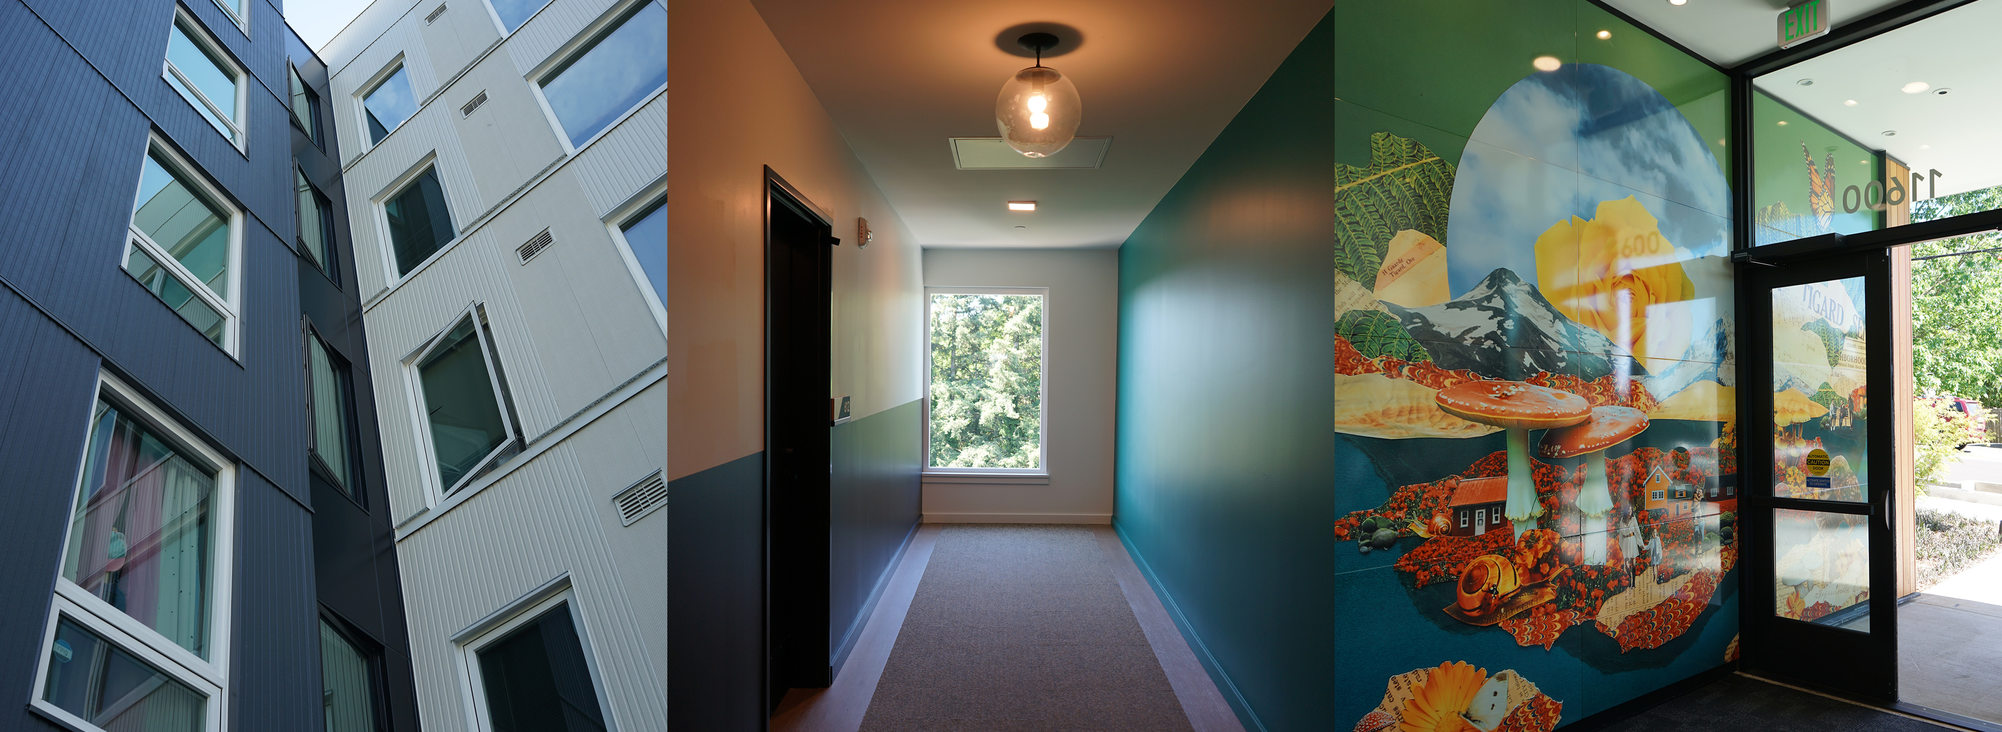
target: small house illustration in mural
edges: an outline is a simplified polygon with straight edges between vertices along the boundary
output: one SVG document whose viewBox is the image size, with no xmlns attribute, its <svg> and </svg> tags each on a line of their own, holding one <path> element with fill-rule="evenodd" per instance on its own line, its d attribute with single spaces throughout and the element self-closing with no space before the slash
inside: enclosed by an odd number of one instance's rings
<svg viewBox="0 0 2002 732">
<path fill-rule="evenodd" d="M 1736 473 L 1721 475 L 1713 473 L 1705 477 L 1705 491 L 1704 500 L 1711 502 L 1731 501 L 1736 499 L 1737 477 Z"/>
<path fill-rule="evenodd" d="M 1686 483 L 1672 480 L 1660 466 L 1655 466 L 1644 485 L 1646 499 L 1645 506 L 1649 510 L 1665 512 L 1664 520 L 1672 520 L 1686 518 L 1694 515 L 1696 510 L 1695 503 L 1699 496 L 1699 490 Z"/>
<path fill-rule="evenodd" d="M 1462 480 L 1455 491 L 1450 505 L 1452 512 L 1452 527 L 1447 534 L 1455 536 L 1480 536 L 1500 525 L 1502 521 L 1502 511 L 1507 498 L 1508 483 L 1506 477 L 1497 476 Z"/>
</svg>

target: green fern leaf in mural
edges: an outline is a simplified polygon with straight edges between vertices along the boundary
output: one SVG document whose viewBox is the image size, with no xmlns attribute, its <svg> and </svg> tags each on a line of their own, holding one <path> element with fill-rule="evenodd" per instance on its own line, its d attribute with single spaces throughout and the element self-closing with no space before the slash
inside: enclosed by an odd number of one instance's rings
<svg viewBox="0 0 2002 732">
<path fill-rule="evenodd" d="M 1341 316 L 1336 324 L 1337 332 L 1362 354 L 1367 357 L 1389 356 L 1415 363 L 1431 362 L 1428 351 L 1406 331 L 1396 317 L 1386 312 L 1366 310 L 1352 310 Z"/>
<path fill-rule="evenodd" d="M 1337 163 L 1335 177 L 1336 269 L 1373 291 L 1389 243 L 1398 231 L 1417 230 L 1444 244 L 1454 176 L 1454 166 L 1418 142 L 1386 132 L 1373 133 L 1371 140 L 1371 160 L 1368 168 Z"/>
<path fill-rule="evenodd" d="M 1809 397 L 1810 401 L 1828 407 L 1837 401 L 1845 400 L 1845 398 L 1838 394 L 1830 383 L 1824 381 L 1820 386 L 1815 394 Z"/>
<path fill-rule="evenodd" d="M 1823 320 L 1816 320 L 1802 326 L 1801 329 L 1820 337 L 1824 344 L 1828 363 L 1832 368 L 1838 364 L 1847 335 L 1845 332 L 1838 330 Z"/>
</svg>

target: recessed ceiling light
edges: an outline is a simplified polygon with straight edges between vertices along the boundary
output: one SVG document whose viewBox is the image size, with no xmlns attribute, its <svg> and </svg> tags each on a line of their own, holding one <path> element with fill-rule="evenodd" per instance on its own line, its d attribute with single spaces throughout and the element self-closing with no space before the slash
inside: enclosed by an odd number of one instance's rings
<svg viewBox="0 0 2002 732">
<path fill-rule="evenodd" d="M 1688 0 L 1668 0 L 1669 4 L 1673 6 L 1681 6 L 1686 5 Z"/>
<path fill-rule="evenodd" d="M 1601 40 L 1606 40 L 1610 39 L 1612 35 L 1610 30 L 1602 29 L 1596 32 L 1596 37 Z"/>
<path fill-rule="evenodd" d="M 1814 84 L 1814 80 L 1810 78 L 1797 79 L 1796 84 L 1799 86 L 1811 86 Z"/>
<path fill-rule="evenodd" d="M 1538 70 L 1548 72 L 1557 70 L 1562 67 L 1562 63 L 1556 56 L 1539 56 L 1532 60 L 1532 66 Z"/>
<path fill-rule="evenodd" d="M 1882 136 L 1888 137 L 1897 136 L 1897 131 L 1895 130 L 1886 130 L 1881 133 Z"/>
<path fill-rule="evenodd" d="M 1007 203 L 1007 210 L 1015 212 L 1032 212 L 1036 210 L 1036 201 L 1011 201 Z"/>
<path fill-rule="evenodd" d="M 1857 100 L 1851 99 L 1848 99 L 1843 102 L 1843 105 L 1853 107 L 1859 104 Z"/>
<path fill-rule="evenodd" d="M 1916 94 L 1924 92 L 1931 88 L 1929 83 L 1921 81 L 1914 81 L 1906 84 L 1901 88 L 1904 93 L 1911 94 Z"/>
<path fill-rule="evenodd" d="M 1930 150 L 1930 144 L 1921 144 L 1918 149 L 1925 150 Z"/>
<path fill-rule="evenodd" d="M 1014 228 L 1018 230 L 1027 230 L 1029 227 L 1025 225 L 1015 225 Z"/>
<path fill-rule="evenodd" d="M 1950 94 L 1952 90 L 1949 88 L 1940 88 L 1932 91 L 1936 95 L 1944 96 Z"/>
<path fill-rule="evenodd" d="M 1777 122 L 1777 126 L 1785 126 L 1789 123 L 1785 120 L 1781 120 Z"/>
</svg>

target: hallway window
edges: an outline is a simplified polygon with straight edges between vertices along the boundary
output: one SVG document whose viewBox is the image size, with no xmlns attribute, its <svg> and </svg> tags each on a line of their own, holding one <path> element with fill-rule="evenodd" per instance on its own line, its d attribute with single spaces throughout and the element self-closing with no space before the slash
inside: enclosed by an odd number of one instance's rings
<svg viewBox="0 0 2002 732">
<path fill-rule="evenodd" d="M 417 103 L 411 88 L 406 71 L 400 61 L 379 82 L 363 94 L 363 106 L 371 144 L 378 143 L 417 112 Z"/>
<path fill-rule="evenodd" d="M 519 448 L 504 381 L 491 349 L 483 312 L 477 306 L 466 312 L 452 328 L 439 336 L 417 359 L 416 369 L 421 401 L 419 406 L 428 427 L 437 472 L 439 497 L 450 495 L 504 459 L 509 452 Z"/>
<path fill-rule="evenodd" d="M 969 290 L 928 288 L 929 355 L 927 412 L 929 468 L 934 471 L 972 470 L 1040 473 L 1044 467 L 1042 422 L 1045 366 L 1044 291 L 1039 289 L 1003 289 Z"/>
<path fill-rule="evenodd" d="M 201 25 L 184 11 L 177 9 L 169 40 L 163 73 L 164 78 L 178 92 L 213 126 L 241 150 L 245 146 L 241 126 L 246 102 L 242 71 L 202 29 Z"/>
<path fill-rule="evenodd" d="M 667 12 L 659 3 L 640 2 L 611 28 L 539 80 L 544 101 L 565 133 L 572 148 L 581 148 L 627 112 L 667 84 L 667 67 L 659 50 L 666 47 Z"/>
<path fill-rule="evenodd" d="M 434 167 L 428 167 L 383 203 L 391 246 L 399 275 L 407 274 L 430 257 L 454 238 L 454 230 L 443 190 Z"/>
<path fill-rule="evenodd" d="M 222 196 L 191 172 L 193 168 L 154 140 L 144 159 L 129 232 L 125 269 L 204 336 L 227 351 L 234 352 L 235 286 L 240 212 L 222 203 Z"/>
<path fill-rule="evenodd" d="M 522 613 L 520 618 L 506 624 L 470 644 L 477 672 L 475 688 L 480 696 L 483 728 L 492 732 L 602 732 L 608 728 L 593 671 L 585 653 L 569 593 L 565 592 Z"/>
</svg>

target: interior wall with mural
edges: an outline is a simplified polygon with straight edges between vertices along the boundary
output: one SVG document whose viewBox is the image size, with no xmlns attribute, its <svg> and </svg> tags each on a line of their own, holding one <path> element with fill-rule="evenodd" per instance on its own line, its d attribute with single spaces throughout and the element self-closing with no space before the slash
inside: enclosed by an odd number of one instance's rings
<svg viewBox="0 0 2002 732">
<path fill-rule="evenodd" d="M 1336 728 L 1364 730 L 1549 730 L 1728 662 L 1736 653 L 1738 596 L 1730 193 L 1727 182 L 1728 77 L 1583 0 L 1533 0 L 1504 4 L 1415 0 L 1396 3 L 1337 3 L 1335 21 L 1333 405 L 1336 516 L 1332 519 L 1338 667 L 1331 711 Z"/>
</svg>

